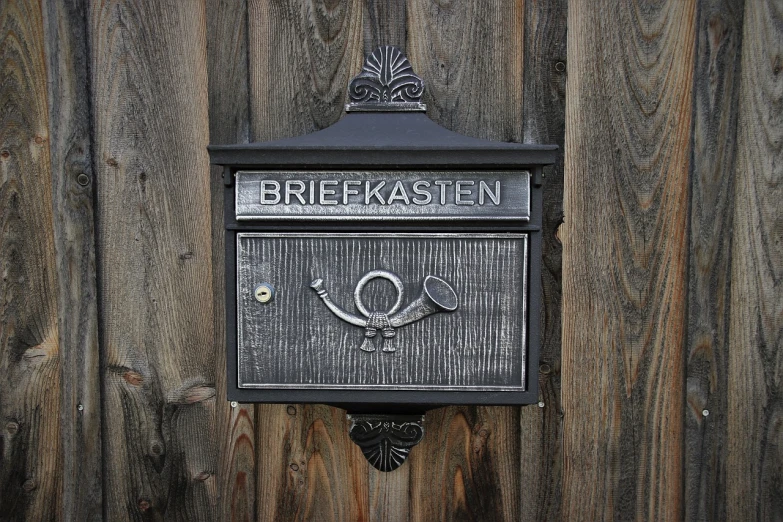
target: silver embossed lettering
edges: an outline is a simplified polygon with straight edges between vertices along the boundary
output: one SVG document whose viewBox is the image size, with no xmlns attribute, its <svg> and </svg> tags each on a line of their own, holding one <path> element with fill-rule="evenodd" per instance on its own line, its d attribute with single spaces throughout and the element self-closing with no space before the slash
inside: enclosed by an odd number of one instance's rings
<svg viewBox="0 0 783 522">
<path fill-rule="evenodd" d="M 380 194 L 379 191 L 386 183 L 386 181 L 380 181 L 375 187 L 371 189 L 371 182 L 367 180 L 366 184 L 365 199 L 365 204 L 370 204 L 372 197 L 376 197 L 381 205 L 385 205 L 387 203 Z"/>
<path fill-rule="evenodd" d="M 319 201 L 321 205 L 337 205 L 339 201 L 332 199 L 328 199 L 325 197 L 335 195 L 336 191 L 331 189 L 327 189 L 326 186 L 337 186 L 339 183 L 335 180 L 322 180 L 320 183 Z"/>
<path fill-rule="evenodd" d="M 394 201 L 399 200 L 403 201 L 407 205 L 411 204 L 406 190 L 402 182 L 403 181 L 398 180 L 395 184 L 388 198 L 387 204 L 392 204 Z"/>
<path fill-rule="evenodd" d="M 479 183 L 479 205 L 484 205 L 484 199 L 485 193 L 489 198 L 496 206 L 500 204 L 500 181 L 495 181 L 495 192 L 493 193 L 485 181 L 481 180 Z"/>
<path fill-rule="evenodd" d="M 474 205 L 475 202 L 471 200 L 466 200 L 461 197 L 463 196 L 468 196 L 472 194 L 472 191 L 468 189 L 464 189 L 463 187 L 468 186 L 473 186 L 475 181 L 456 181 L 456 190 L 455 203 L 458 205 Z"/>
<path fill-rule="evenodd" d="M 274 205 L 280 202 L 280 186 L 279 182 L 271 180 L 262 180 L 260 183 L 260 203 L 263 205 Z M 272 200 L 266 197 L 272 195 Z"/>
<path fill-rule="evenodd" d="M 430 192 L 426 190 L 423 190 L 419 187 L 429 187 L 432 185 L 427 181 L 416 181 L 413 185 L 413 192 L 418 195 L 423 196 L 423 198 L 412 198 L 413 203 L 417 205 L 425 205 L 429 204 L 432 200 L 432 196 Z"/>
<path fill-rule="evenodd" d="M 360 191 L 353 189 L 349 188 L 350 185 L 359 186 L 362 184 L 361 181 L 355 180 L 345 180 L 343 183 L 343 196 L 342 200 L 344 205 L 346 205 L 350 202 L 348 200 L 350 195 L 358 195 Z"/>
<path fill-rule="evenodd" d="M 453 182 L 449 180 L 445 181 L 439 180 L 435 180 L 434 184 L 440 187 L 440 204 L 445 206 L 446 202 L 446 191 L 445 187 L 453 184 Z"/>
<path fill-rule="evenodd" d="M 300 204 L 305 205 L 306 201 L 302 195 L 305 192 L 306 186 L 304 182 L 299 180 L 286 180 L 285 185 L 285 203 L 286 205 L 290 204 L 291 196 L 295 196 L 299 200 Z M 299 187 L 295 190 L 294 186 Z"/>
</svg>

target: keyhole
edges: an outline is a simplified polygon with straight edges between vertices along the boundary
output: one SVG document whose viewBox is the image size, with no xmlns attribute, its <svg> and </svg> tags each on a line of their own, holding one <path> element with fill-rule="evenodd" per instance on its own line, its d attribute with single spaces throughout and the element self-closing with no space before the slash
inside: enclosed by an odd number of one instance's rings
<svg viewBox="0 0 783 522">
<path fill-rule="evenodd" d="M 274 288 L 268 283 L 260 283 L 255 289 L 254 293 L 256 300 L 262 303 L 266 303 L 272 300 L 274 295 Z"/>
</svg>

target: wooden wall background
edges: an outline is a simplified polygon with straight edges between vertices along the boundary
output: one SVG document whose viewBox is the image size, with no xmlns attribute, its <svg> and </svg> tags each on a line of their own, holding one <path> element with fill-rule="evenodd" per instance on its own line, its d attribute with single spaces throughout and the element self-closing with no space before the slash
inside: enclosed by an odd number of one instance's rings
<svg viewBox="0 0 783 522">
<path fill-rule="evenodd" d="M 1 0 L 0 13 L 0 520 L 569 520 L 780 520 L 783 516 L 783 6 L 779 0 L 506 0 L 490 2 L 459 0 Z M 561 144 L 564 155 L 546 175 L 543 330 L 545 339 L 540 370 L 543 408 L 449 407 L 427 414 L 427 435 L 402 469 L 386 475 L 372 470 L 348 438 L 344 412 L 320 405 L 229 406 L 224 392 L 222 224 L 219 173 L 208 165 L 206 144 L 281 138 L 320 129 L 340 119 L 348 80 L 359 71 L 365 53 L 382 42 L 400 45 L 427 84 L 428 115 L 447 128 L 481 138 Z"/>
</svg>

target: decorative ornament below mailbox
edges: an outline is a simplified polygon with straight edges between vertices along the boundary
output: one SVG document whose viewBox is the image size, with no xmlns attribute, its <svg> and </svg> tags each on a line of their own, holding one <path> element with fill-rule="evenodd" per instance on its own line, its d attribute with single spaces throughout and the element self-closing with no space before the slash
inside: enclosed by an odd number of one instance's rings
<svg viewBox="0 0 783 522">
<path fill-rule="evenodd" d="M 365 457 L 375 468 L 385 472 L 392 471 L 404 463 L 412 447 L 416 445 L 422 440 L 424 433 L 423 426 L 424 416 L 386 415 L 367 415 L 356 414 L 349 415 L 351 426 L 349 431 L 350 437 L 362 450 Z"/>
<path fill-rule="evenodd" d="M 542 167 L 555 161 L 556 146 L 496 142 L 466 137 L 444 129 L 427 118 L 422 100 L 424 85 L 400 50 L 386 45 L 368 56 L 361 73 L 350 82 L 345 117 L 331 127 L 308 135 L 273 142 L 210 146 L 211 162 L 224 166 L 226 241 L 227 396 L 231 401 L 281 403 L 327 403 L 347 409 L 351 422 L 349 436 L 361 449 L 370 464 L 383 472 L 397 469 L 424 434 L 424 412 L 446 404 L 529 404 L 538 402 L 538 368 L 542 193 Z"/>
</svg>

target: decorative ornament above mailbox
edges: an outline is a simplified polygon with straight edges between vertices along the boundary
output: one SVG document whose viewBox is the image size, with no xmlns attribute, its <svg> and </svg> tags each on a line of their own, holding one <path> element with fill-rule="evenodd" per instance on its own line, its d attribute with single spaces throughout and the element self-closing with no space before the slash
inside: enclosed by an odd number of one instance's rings
<svg viewBox="0 0 783 522">
<path fill-rule="evenodd" d="M 542 168 L 555 162 L 556 146 L 485 141 L 453 133 L 431 121 L 421 100 L 425 86 L 400 50 L 386 45 L 369 54 L 361 73 L 349 83 L 347 115 L 331 127 L 305 136 L 262 143 L 210 146 L 211 163 L 224 166 L 226 241 L 227 379 L 229 400 L 242 402 L 327 403 L 347 409 L 351 420 L 350 436 L 373 466 L 385 472 L 398 468 L 423 435 L 425 411 L 446 404 L 514 405 L 538 403 L 538 381 L 542 192 Z"/>
<path fill-rule="evenodd" d="M 390 46 L 383 46 L 378 48 L 367 57 L 361 73 L 349 83 L 348 94 L 351 103 L 346 106 L 346 111 L 419 111 L 426 111 L 426 105 L 420 103 L 424 89 L 424 83 L 422 79 L 413 73 L 413 69 L 408 60 L 397 47 Z"/>
</svg>

